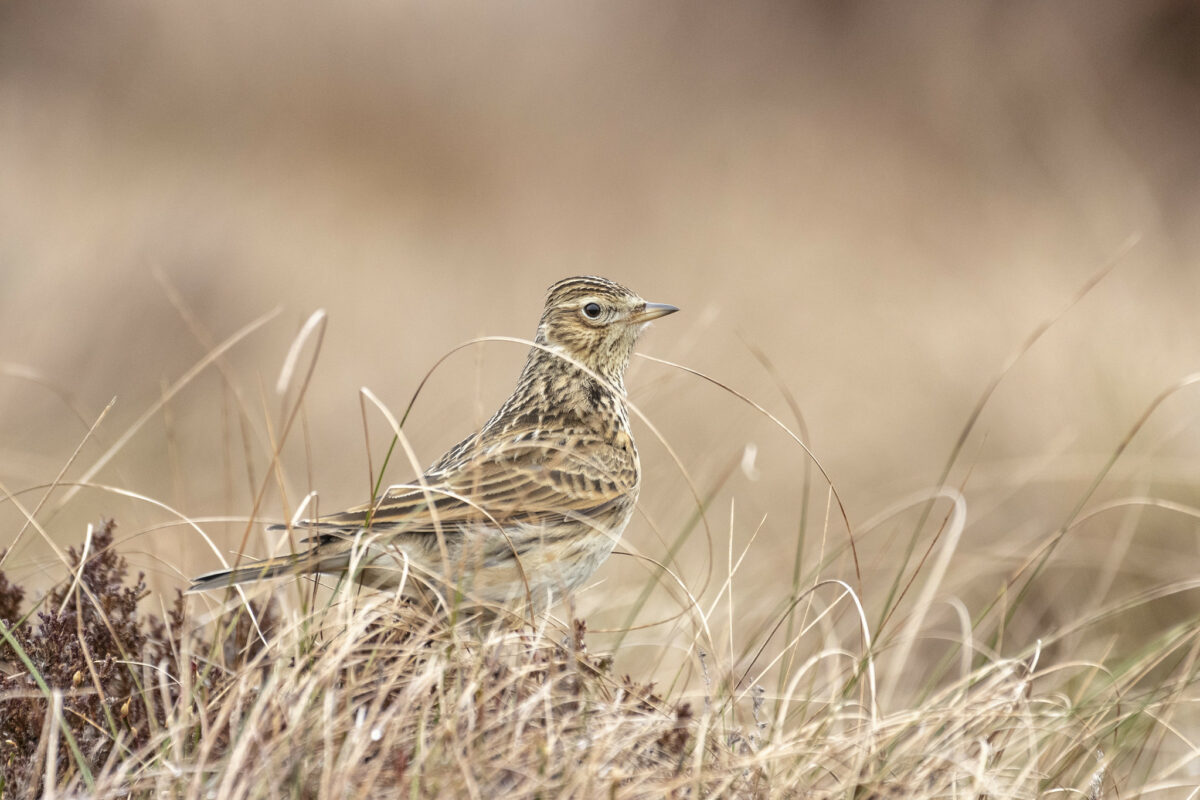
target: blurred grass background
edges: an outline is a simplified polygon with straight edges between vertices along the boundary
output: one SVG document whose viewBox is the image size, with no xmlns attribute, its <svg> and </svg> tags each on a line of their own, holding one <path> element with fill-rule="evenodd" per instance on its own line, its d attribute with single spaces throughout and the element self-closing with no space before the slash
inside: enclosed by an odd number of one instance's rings
<svg viewBox="0 0 1200 800">
<path fill-rule="evenodd" d="M 306 407 L 307 448 L 297 432 L 283 454 L 294 502 L 313 482 L 325 511 L 366 500 L 368 480 L 357 389 L 367 385 L 398 413 L 438 356 L 475 335 L 532 336 L 546 285 L 570 274 L 599 273 L 684 310 L 647 334 L 641 351 L 688 365 L 739 389 L 791 423 L 777 378 L 796 396 L 818 455 L 856 524 L 935 482 L 973 406 L 1019 344 L 1114 256 L 1121 263 L 1024 356 L 993 396 L 949 481 L 966 484 L 969 523 L 946 589 L 975 608 L 1056 527 L 1154 396 L 1200 366 L 1200 6 L 1154 0 L 1137 3 L 590 3 L 582 4 L 6 3 L 0 6 L 0 446 L 0 483 L 32 508 L 112 396 L 118 401 L 64 478 L 77 478 L 208 349 L 195 339 L 154 273 L 160 271 L 216 341 L 278 305 L 283 314 L 228 354 L 260 435 L 280 404 L 272 389 L 289 342 L 308 313 L 324 307 L 330 321 Z M 660 428 L 703 493 L 754 443 L 757 470 L 736 469 L 712 503 L 713 552 L 697 534 L 681 554 L 681 577 L 697 588 L 711 563 L 722 576 L 731 528 L 737 551 L 762 526 L 737 580 L 739 620 L 759 629 L 789 592 L 801 502 L 802 453 L 767 421 L 726 393 L 677 371 L 643 361 L 630 374 L 631 398 Z M 175 397 L 95 478 L 198 516 L 249 514 L 252 496 L 230 393 L 212 368 Z M 1105 598 L 1194 576 L 1200 569 L 1195 522 L 1152 510 L 1104 515 L 1071 533 L 1038 590 L 1045 595 L 1009 634 L 1019 646 Z M 151 504 L 90 489 L 41 521 L 64 547 L 102 514 L 118 518 L 131 561 L 164 591 L 217 563 L 193 533 Z M 434 374 L 406 429 L 425 463 L 481 422 L 511 388 L 524 348 L 492 343 L 457 355 Z M 1170 398 L 1129 447 L 1099 498 L 1143 493 L 1196 506 L 1199 451 L 1196 391 Z M 659 557 L 695 504 L 663 447 L 642 426 L 643 510 L 625 535 L 632 548 Z M 619 624 L 646 571 L 617 556 L 597 575 L 606 585 L 578 599 L 594 628 Z M 867 608 L 879 608 L 915 513 L 860 544 Z M 4 568 L 31 587 L 62 579 L 64 568 L 29 531 Z M 1195 606 L 1178 599 L 1139 608 L 1118 625 L 1125 636 L 1161 629 Z M 806 548 L 819 539 L 826 496 L 816 487 Z M 16 536 L 24 517 L 5 501 L 1 544 Z M 205 525 L 229 549 L 241 543 L 241 525 Z M 376 415 L 371 429 L 377 464 L 388 433 Z M 387 480 L 407 481 L 411 471 L 396 461 Z M 660 630 L 630 636 L 661 649 Z M 259 480 L 267 463 L 261 447 L 251 457 Z M 769 356 L 777 375 L 761 366 L 751 347 Z M 825 576 L 853 577 L 845 560 Z M 829 546 L 845 542 L 835 516 Z M 282 514 L 274 491 L 262 513 Z M 257 528 L 249 549 L 265 551 Z"/>
</svg>

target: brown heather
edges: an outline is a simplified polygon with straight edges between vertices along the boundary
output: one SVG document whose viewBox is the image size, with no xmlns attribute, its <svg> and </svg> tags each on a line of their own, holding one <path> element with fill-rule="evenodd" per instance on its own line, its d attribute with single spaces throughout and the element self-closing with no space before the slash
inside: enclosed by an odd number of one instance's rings
<svg viewBox="0 0 1200 800">
<path fill-rule="evenodd" d="M 20 649 L 20 655 L 8 641 L 0 641 L 0 662 L 6 671 L 0 682 L 0 773 L 5 796 L 19 796 L 15 788 L 40 785 L 43 772 L 67 776 L 76 771 L 69 750 L 60 747 L 54 764 L 46 764 L 48 739 L 58 733 L 49 727 L 48 703 L 33 675 L 25 669 L 23 653 L 49 690 L 61 695 L 61 718 L 66 721 L 89 768 L 98 769 L 117 752 L 144 746 L 166 717 L 157 692 L 144 692 L 142 669 L 134 664 L 161 664 L 177 672 L 178 643 L 169 632 L 182 630 L 183 612 L 179 599 L 168 616 L 169 624 L 153 616 L 139 616 L 138 605 L 146 590 L 141 574 L 132 585 L 126 585 L 127 566 L 113 546 L 113 522 L 100 524 L 90 542 L 91 557 L 80 567 L 80 554 L 72 547 L 68 552 L 72 570 L 79 570 L 79 583 L 65 582 L 44 596 L 22 625 L 17 608 L 24 592 L 0 574 L 0 618 Z"/>
</svg>

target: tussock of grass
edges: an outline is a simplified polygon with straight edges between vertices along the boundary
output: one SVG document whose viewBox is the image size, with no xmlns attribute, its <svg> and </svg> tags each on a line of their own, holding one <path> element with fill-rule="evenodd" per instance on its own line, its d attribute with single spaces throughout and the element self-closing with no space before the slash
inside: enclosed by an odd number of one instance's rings
<svg viewBox="0 0 1200 800">
<path fill-rule="evenodd" d="M 1139 668 L 1102 677 L 1097 670 L 1071 694 L 1055 671 L 1039 672 L 1035 657 L 989 663 L 928 695 L 918 706 L 881 711 L 873 722 L 858 655 L 836 650 L 821 652 L 796 667 L 788 687 L 771 698 L 759 687 L 739 702 L 722 693 L 663 698 L 645 684 L 614 674 L 608 659 L 587 652 L 585 626 L 520 630 L 450 627 L 379 595 L 340 597 L 310 613 L 288 615 L 258 607 L 259 637 L 240 604 L 192 636 L 182 604 L 165 621 L 136 612 L 141 580 L 128 584 L 107 523 L 92 539 L 93 555 L 79 575 L 74 595 L 58 590 L 45 596 L 34 620 L 3 623 L 35 672 L 14 669 L 12 643 L 2 650 L 9 671 L 0 687 L 4 796 L 21 796 L 33 787 L 98 796 L 335 797 L 735 796 L 740 797 L 1040 797 L 1067 787 L 1092 798 L 1113 796 L 1110 763 L 1130 767 L 1179 696 L 1138 688 Z M 4 611 L 10 614 L 19 600 L 19 588 L 1 582 Z M 69 732 L 78 749 L 52 744 Z M 1194 632 L 1179 631 L 1176 644 L 1194 639 Z"/>
<path fill-rule="evenodd" d="M 587 654 L 583 622 L 570 631 L 494 631 L 479 639 L 385 600 L 357 606 L 351 598 L 284 626 L 270 613 L 257 615 L 266 639 L 255 637 L 240 607 L 213 624 L 214 639 L 174 638 L 160 619 L 136 616 L 136 601 L 143 584 L 122 585 L 125 565 L 113 548 L 111 522 L 92 541 L 101 553 L 84 568 L 79 582 L 82 616 L 41 611 L 39 625 L 8 625 L 33 670 L 8 676 L 3 685 L 4 795 L 18 795 L 48 774 L 51 786 L 103 796 L 192 790 L 227 797 L 274 796 L 343 796 L 347 786 L 366 796 L 401 794 L 478 796 L 481 791 L 520 796 L 552 790 L 590 796 L 613 787 L 644 788 L 690 784 L 690 760 L 722 757 L 714 741 L 695 750 L 689 705 L 670 706 L 647 686 L 613 676 L 607 660 Z M 46 724 L 63 725 L 81 745 L 81 761 L 60 750 L 54 765 L 45 765 Z M 35 672 L 64 703 L 48 704 L 46 695 L 15 687 L 32 684 Z M 88 653 L 95 653 L 96 690 L 91 692 L 77 664 L 88 664 Z M 171 614 L 171 630 L 185 626 L 181 604 Z M 62 593 L 50 593 L 42 606 L 53 608 L 63 603 Z M 19 600 L 19 590 L 6 584 L 6 600 Z"/>
</svg>

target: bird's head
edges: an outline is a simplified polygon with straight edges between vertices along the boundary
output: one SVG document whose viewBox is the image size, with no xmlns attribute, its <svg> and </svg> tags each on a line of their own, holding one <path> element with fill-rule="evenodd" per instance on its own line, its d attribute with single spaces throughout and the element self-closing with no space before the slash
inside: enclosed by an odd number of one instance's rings
<svg viewBox="0 0 1200 800">
<path fill-rule="evenodd" d="M 564 279 L 549 287 L 545 308 L 538 327 L 537 342 L 574 359 L 616 384 L 621 385 L 624 373 L 639 335 L 649 322 L 678 310 L 675 306 L 658 303 L 649 303 L 625 287 L 604 278 L 587 276 Z"/>
</svg>

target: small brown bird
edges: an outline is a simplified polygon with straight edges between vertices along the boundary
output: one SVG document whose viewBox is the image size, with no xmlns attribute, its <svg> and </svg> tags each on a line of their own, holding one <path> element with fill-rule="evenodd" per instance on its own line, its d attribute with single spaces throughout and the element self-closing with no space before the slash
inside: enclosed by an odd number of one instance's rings
<svg viewBox="0 0 1200 800">
<path fill-rule="evenodd" d="M 542 609 L 586 580 L 610 554 L 632 515 L 640 487 L 639 457 L 630 433 L 623 378 L 638 336 L 650 321 L 679 310 L 673 306 L 645 301 L 626 288 L 600 277 L 573 277 L 551 285 L 534 342 L 514 391 L 482 429 L 448 451 L 414 484 L 394 487 L 375 503 L 299 524 L 313 531 L 306 551 L 196 577 L 188 592 L 215 589 L 287 574 L 348 574 L 354 582 L 427 600 L 434 598 L 445 608 L 460 599 L 472 604 L 503 605 L 527 598 Z"/>
</svg>

